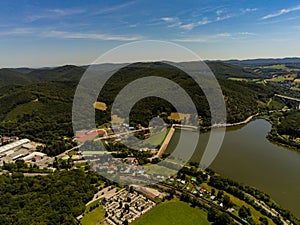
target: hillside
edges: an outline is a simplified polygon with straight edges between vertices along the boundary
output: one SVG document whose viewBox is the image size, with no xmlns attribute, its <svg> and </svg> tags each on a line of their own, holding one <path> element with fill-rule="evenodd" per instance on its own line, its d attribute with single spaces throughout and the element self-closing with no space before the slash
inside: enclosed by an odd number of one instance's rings
<svg viewBox="0 0 300 225">
<path fill-rule="evenodd" d="M 28 79 L 23 85 L 11 85 L 0 88 L 0 130 L 1 134 L 12 134 L 51 144 L 58 141 L 62 142 L 62 136 L 73 137 L 73 132 L 71 123 L 72 113 L 72 103 L 75 90 L 79 79 L 83 73 L 84 69 L 74 66 L 65 66 L 52 69 L 35 70 L 27 74 L 22 75 Z M 99 97 L 99 101 L 105 102 L 108 107 L 108 111 L 102 111 L 96 110 L 96 120 L 99 125 L 109 121 L 110 117 L 109 111 L 113 102 L 115 97 L 122 88 L 135 79 L 146 76 L 155 75 L 170 78 L 177 83 L 191 96 L 197 107 L 198 112 L 202 119 L 204 125 L 210 124 L 210 114 L 207 101 L 197 84 L 183 72 L 162 63 L 149 63 L 147 64 L 134 64 L 121 69 L 106 83 Z M 263 108 L 275 92 L 280 91 L 261 85 L 248 82 L 238 82 L 229 80 L 223 76 L 249 75 L 250 73 L 237 66 L 229 66 L 223 63 L 213 63 L 209 65 L 215 70 L 225 97 L 227 109 L 228 122 L 238 122 L 257 112 L 259 108 Z M 147 125 L 149 120 L 154 116 L 158 115 L 162 112 L 172 113 L 174 109 L 170 104 L 159 98 L 150 97 L 136 103 L 132 110 L 131 115 L 133 120 L 133 124 L 140 123 Z M 64 149 L 63 148 L 56 150 L 50 150 L 57 153 Z M 95 87 L 97 90 L 97 83 Z"/>
<path fill-rule="evenodd" d="M 216 76 L 225 77 L 247 78 L 250 79 L 261 78 L 261 76 L 253 71 L 244 68 L 236 65 L 220 62 L 208 62 L 207 64 L 211 69 Z"/>
<path fill-rule="evenodd" d="M 81 77 L 85 70 L 83 68 L 71 65 L 67 65 L 59 67 L 58 67 L 51 69 L 40 69 L 34 70 L 28 73 L 27 76 L 28 77 L 33 81 L 37 82 L 54 81 L 78 81 Z"/>
<path fill-rule="evenodd" d="M 49 68 L 39 69 L 20 68 L 18 69 L 0 69 L 0 87 L 11 85 L 24 85 L 32 83 L 42 82 L 55 81 L 78 81 L 81 77 L 85 70 L 85 69 L 80 67 L 69 65 L 58 67 L 50 69 Z"/>
<path fill-rule="evenodd" d="M 31 82 L 31 79 L 25 75 L 16 71 L 8 69 L 0 69 L 0 87 L 1 87 L 9 85 L 23 84 L 27 84 Z"/>
</svg>

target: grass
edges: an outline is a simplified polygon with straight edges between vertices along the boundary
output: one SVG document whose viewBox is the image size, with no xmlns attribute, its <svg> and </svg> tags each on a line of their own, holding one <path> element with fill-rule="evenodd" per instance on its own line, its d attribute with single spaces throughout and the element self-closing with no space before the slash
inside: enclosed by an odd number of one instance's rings
<svg viewBox="0 0 300 225">
<path fill-rule="evenodd" d="M 283 64 L 275 64 L 277 65 L 263 66 L 260 68 L 269 69 L 286 69 L 284 70 L 289 69 Z"/>
<path fill-rule="evenodd" d="M 199 208 L 195 208 L 191 207 L 188 203 L 182 202 L 176 199 L 171 201 L 165 202 L 160 204 L 150 211 L 145 214 L 134 222 L 131 224 L 136 225 L 178 225 L 176 224 L 185 225 L 207 225 L 211 224 L 207 220 L 207 213 L 203 210 Z"/>
<path fill-rule="evenodd" d="M 300 91 L 300 88 L 294 87 L 289 88 L 294 91 Z"/>
<path fill-rule="evenodd" d="M 156 164 L 149 164 L 150 167 L 151 165 L 151 169 L 147 166 L 148 165 L 144 166 L 144 168 L 147 174 L 155 174 L 168 176 L 176 173 L 177 171 L 161 166 L 160 166 Z"/>
<path fill-rule="evenodd" d="M 95 102 L 94 104 L 94 108 L 99 110 L 104 111 L 107 109 L 107 105 L 103 102 Z"/>
<path fill-rule="evenodd" d="M 239 81 L 244 81 L 248 82 L 249 80 L 250 79 L 243 78 L 229 77 L 228 80 Z"/>
<path fill-rule="evenodd" d="M 168 133 L 169 129 L 164 129 L 160 132 L 152 135 L 147 139 L 146 139 L 144 144 L 142 145 L 147 144 L 149 144 L 153 146 L 157 146 L 162 144 L 163 142 L 163 141 Z"/>
<path fill-rule="evenodd" d="M 289 74 L 287 75 L 274 77 L 270 79 L 269 80 L 269 81 L 278 82 L 284 82 L 285 80 L 294 81 L 294 79 L 295 79 L 297 75 L 295 74 Z"/>
<path fill-rule="evenodd" d="M 81 220 L 81 224 L 84 225 L 93 225 L 104 224 L 105 215 L 105 211 L 101 205 L 95 209 L 90 212 L 88 212 L 90 207 L 98 203 L 96 200 L 95 202 L 94 202 L 87 206 L 85 214 Z"/>
</svg>

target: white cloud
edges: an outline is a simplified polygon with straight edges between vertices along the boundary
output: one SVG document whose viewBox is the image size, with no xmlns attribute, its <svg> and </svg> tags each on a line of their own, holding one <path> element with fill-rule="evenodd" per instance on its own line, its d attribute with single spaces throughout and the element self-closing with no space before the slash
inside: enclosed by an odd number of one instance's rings
<svg viewBox="0 0 300 225">
<path fill-rule="evenodd" d="M 258 10 L 258 8 L 244 8 L 246 9 L 241 9 L 241 10 L 243 13 L 254 12 Z"/>
<path fill-rule="evenodd" d="M 193 23 L 189 23 L 189 24 L 180 25 L 179 27 L 185 30 L 189 30 L 187 31 L 192 30 L 196 25 L 197 27 L 197 25 Z"/>
<path fill-rule="evenodd" d="M 90 39 L 108 41 L 135 41 L 145 39 L 141 36 L 117 35 L 104 34 L 96 33 L 89 33 L 71 32 L 54 30 L 50 30 L 49 28 L 40 29 L 34 28 L 15 28 L 8 30 L 0 31 L 0 37 L 5 36 L 21 37 L 25 35 L 30 35 L 34 37 L 54 38 L 71 39 Z"/>
<path fill-rule="evenodd" d="M 261 18 L 263 20 L 264 20 L 280 16 L 286 14 L 291 13 L 289 12 L 299 11 L 300 9 L 300 5 L 290 8 L 284 9 L 282 9 L 276 13 L 270 14 L 267 15 Z"/>
<path fill-rule="evenodd" d="M 32 22 L 41 19 L 54 19 L 59 18 L 65 16 L 69 16 L 73 15 L 80 14 L 84 13 L 86 11 L 83 9 L 49 9 L 40 14 L 36 14 L 28 16 L 26 19 L 27 21 Z"/>
<path fill-rule="evenodd" d="M 211 21 L 206 17 L 204 18 L 200 21 L 198 21 L 198 25 L 205 25 L 210 23 L 213 21 Z"/>
<path fill-rule="evenodd" d="M 128 2 L 121 4 L 108 7 L 104 8 L 101 9 L 91 14 L 95 15 L 98 15 L 111 13 L 117 11 L 118 11 L 131 5 L 135 4 L 138 1 L 132 1 Z"/>
<path fill-rule="evenodd" d="M 195 43 L 204 43 L 208 42 L 208 39 L 200 38 L 182 38 L 180 39 L 174 39 L 171 41 L 180 42 Z"/>
<path fill-rule="evenodd" d="M 230 39 L 235 40 L 245 39 L 248 37 L 246 36 L 254 35 L 256 35 L 255 34 L 248 32 L 238 32 L 236 33 L 219 33 L 210 35 L 206 35 L 201 37 L 191 37 L 183 38 L 173 39 L 173 41 L 178 42 L 196 43 L 200 43 L 217 42 L 222 41 Z"/>
<path fill-rule="evenodd" d="M 217 10 L 216 13 L 219 17 L 223 12 L 223 10 Z"/>
<path fill-rule="evenodd" d="M 0 36 L 14 36 L 25 35 L 34 33 L 34 29 L 30 28 L 16 28 L 8 30 L 0 31 Z"/>
<path fill-rule="evenodd" d="M 159 19 L 165 22 L 172 22 L 176 21 L 177 18 L 173 17 L 163 17 Z"/>
<path fill-rule="evenodd" d="M 141 40 L 144 38 L 141 36 L 135 36 L 115 35 L 102 34 L 94 33 L 78 33 L 74 32 L 56 31 L 50 31 L 46 32 L 43 32 L 42 35 L 44 37 L 62 38 L 65 39 L 92 39 L 96 40 L 115 41 L 132 41 Z"/>
<path fill-rule="evenodd" d="M 229 15 L 219 16 L 217 17 L 215 21 L 222 21 L 228 19 L 232 17 L 232 15 L 227 14 Z"/>
<path fill-rule="evenodd" d="M 234 16 L 231 14 L 225 14 L 224 16 L 224 11 L 222 10 L 217 10 L 216 13 L 216 17 L 214 18 L 203 17 L 202 19 L 197 21 L 198 20 L 193 19 L 192 21 L 187 19 L 185 20 L 188 22 L 182 22 L 182 20 L 180 18 L 176 17 L 163 17 L 159 19 L 159 20 L 168 24 L 167 26 L 170 27 L 177 27 L 186 31 L 189 31 L 195 28 L 196 27 L 205 25 L 216 22 L 219 22 L 230 18 Z"/>
<path fill-rule="evenodd" d="M 233 36 L 229 33 L 219 33 L 221 34 L 217 34 L 216 37 L 229 37 Z"/>
</svg>

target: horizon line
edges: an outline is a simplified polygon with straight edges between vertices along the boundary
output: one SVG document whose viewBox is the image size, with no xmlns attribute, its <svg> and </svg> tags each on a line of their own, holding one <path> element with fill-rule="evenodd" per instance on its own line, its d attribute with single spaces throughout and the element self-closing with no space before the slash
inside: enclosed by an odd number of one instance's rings
<svg viewBox="0 0 300 225">
<path fill-rule="evenodd" d="M 109 62 L 97 64 L 92 64 L 94 63 L 88 64 L 83 64 L 69 63 L 52 65 L 40 66 L 27 66 L 7 67 L 1 67 L 0 69 L 43 69 L 50 68 L 48 69 L 55 68 L 66 66 L 71 66 L 84 67 L 92 65 L 114 64 L 121 64 L 136 63 L 137 61 L 134 62 Z M 217 62 L 236 61 L 241 61 L 262 60 L 275 60 L 294 59 L 300 59 L 300 56 L 288 56 L 284 57 L 265 57 L 251 58 L 247 58 L 241 59 L 243 58 L 237 59 L 239 58 L 219 59 L 205 59 L 201 61 L 205 62 Z M 159 62 L 168 61 L 166 60 L 159 60 L 155 61 L 150 60 L 147 62 Z M 178 63 L 191 62 L 197 62 L 195 61 L 178 61 L 174 63 Z"/>
</svg>

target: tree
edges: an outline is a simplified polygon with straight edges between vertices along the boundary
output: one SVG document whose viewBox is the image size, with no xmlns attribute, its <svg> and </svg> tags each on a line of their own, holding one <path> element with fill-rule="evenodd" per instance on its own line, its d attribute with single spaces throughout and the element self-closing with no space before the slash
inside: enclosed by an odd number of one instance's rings
<svg viewBox="0 0 300 225">
<path fill-rule="evenodd" d="M 250 209 L 248 208 L 243 205 L 239 210 L 238 213 L 239 217 L 244 218 L 250 217 L 251 215 Z"/>
<path fill-rule="evenodd" d="M 268 225 L 268 219 L 265 217 L 260 217 L 259 220 L 262 224 L 263 225 Z"/>
<path fill-rule="evenodd" d="M 222 199 L 223 198 L 224 192 L 221 190 L 220 190 L 217 195 L 218 200 L 219 199 Z"/>
<path fill-rule="evenodd" d="M 211 192 L 212 195 L 215 195 L 216 191 L 215 189 L 212 189 Z"/>
<path fill-rule="evenodd" d="M 223 203 L 224 207 L 229 208 L 233 207 L 233 205 L 232 201 L 231 201 L 229 196 L 228 195 L 224 195 L 223 199 Z"/>
<path fill-rule="evenodd" d="M 214 221 L 213 225 L 229 225 L 233 224 L 233 222 L 230 216 L 226 213 L 223 213 L 221 214 L 217 217 L 215 223 Z"/>
<path fill-rule="evenodd" d="M 207 218 L 209 222 L 215 222 L 217 217 L 219 216 L 219 212 L 218 211 L 215 207 L 211 207 L 208 211 Z"/>
</svg>

